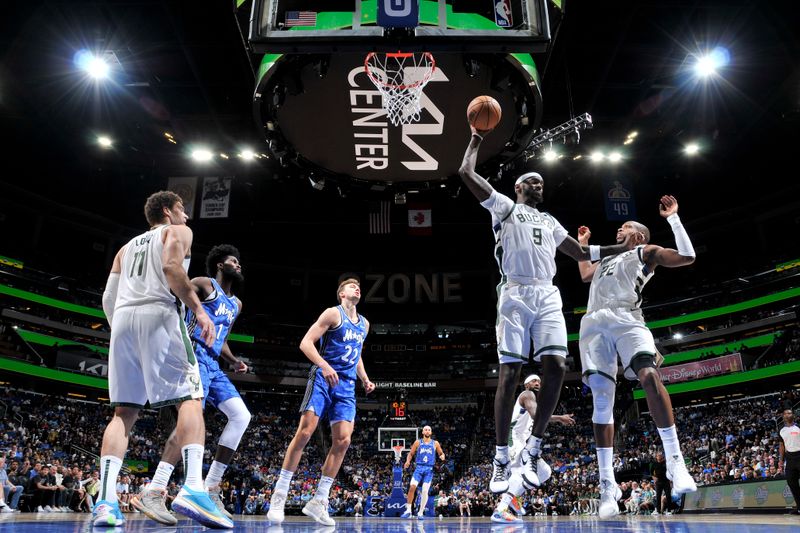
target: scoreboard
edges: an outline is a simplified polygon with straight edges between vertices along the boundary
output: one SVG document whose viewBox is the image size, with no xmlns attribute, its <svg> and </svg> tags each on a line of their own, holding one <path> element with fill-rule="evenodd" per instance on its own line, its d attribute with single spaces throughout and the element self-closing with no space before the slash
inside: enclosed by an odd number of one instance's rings
<svg viewBox="0 0 800 533">
<path fill-rule="evenodd" d="M 408 422 L 410 419 L 408 413 L 408 404 L 406 400 L 398 400 L 390 400 L 388 403 L 388 418 L 393 422 Z"/>
</svg>

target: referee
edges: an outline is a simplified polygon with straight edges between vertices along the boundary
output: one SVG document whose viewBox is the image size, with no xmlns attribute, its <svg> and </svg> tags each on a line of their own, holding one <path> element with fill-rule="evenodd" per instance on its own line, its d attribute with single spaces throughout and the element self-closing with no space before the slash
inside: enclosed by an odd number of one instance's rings
<svg viewBox="0 0 800 533">
<path fill-rule="evenodd" d="M 791 409 L 787 409 L 783 411 L 783 418 L 785 426 L 781 429 L 780 434 L 782 441 L 780 444 L 779 451 L 780 458 L 779 465 L 783 466 L 785 460 L 786 462 L 784 471 L 788 485 L 795 501 L 795 509 L 791 514 L 800 514 L 800 428 L 795 423 L 795 418 Z"/>
</svg>

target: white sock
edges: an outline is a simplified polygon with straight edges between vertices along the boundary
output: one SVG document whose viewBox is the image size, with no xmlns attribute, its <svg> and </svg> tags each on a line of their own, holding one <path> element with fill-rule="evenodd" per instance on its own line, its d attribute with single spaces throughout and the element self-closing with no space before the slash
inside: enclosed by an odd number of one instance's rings
<svg viewBox="0 0 800 533">
<path fill-rule="evenodd" d="M 411 512 L 412 508 L 412 504 L 410 503 L 406 503 L 406 510 L 409 512 Z"/>
<path fill-rule="evenodd" d="M 184 464 L 185 480 L 184 485 L 193 490 L 200 491 L 204 491 L 202 475 L 202 466 L 203 462 L 204 446 L 199 444 L 189 444 L 181 448 Z"/>
<path fill-rule="evenodd" d="M 227 468 L 227 465 L 214 460 L 211 465 L 207 476 L 205 482 L 205 488 L 207 489 L 210 487 L 216 487 L 220 485 L 223 476 Z"/>
<path fill-rule="evenodd" d="M 294 472 L 282 469 L 277 483 L 274 490 L 277 492 L 288 493 L 290 485 Z"/>
<path fill-rule="evenodd" d="M 101 485 L 100 492 L 98 496 L 99 500 L 104 500 L 111 503 L 117 502 L 116 482 L 122 465 L 122 459 L 115 456 L 107 455 L 100 458 L 100 479 Z"/>
<path fill-rule="evenodd" d="M 506 492 L 501 496 L 500 504 L 497 508 L 497 512 L 503 512 L 507 510 L 511 502 L 514 497 L 510 492 Z"/>
<path fill-rule="evenodd" d="M 420 496 L 420 506 L 418 512 L 418 516 L 423 516 L 427 505 L 427 501 L 429 496 L 427 491 L 423 489 L 423 490 Z"/>
<path fill-rule="evenodd" d="M 600 480 L 607 480 L 615 482 L 615 479 L 613 471 L 613 447 L 597 447 L 597 455 L 598 459 Z"/>
<path fill-rule="evenodd" d="M 496 446 L 496 451 L 495 458 L 501 463 L 507 463 L 509 460 L 509 455 L 508 446 Z"/>
<path fill-rule="evenodd" d="M 152 480 L 148 488 L 155 490 L 164 490 L 166 489 L 175 466 L 164 461 L 160 461 Z"/>
<path fill-rule="evenodd" d="M 321 478 L 314 496 L 315 499 L 324 500 L 328 499 L 332 483 L 334 482 L 333 478 L 323 475 Z"/>
<path fill-rule="evenodd" d="M 525 449 L 531 454 L 535 456 L 540 455 L 541 449 L 542 438 L 531 435 L 526 443 Z"/>
<path fill-rule="evenodd" d="M 666 457 L 672 457 L 676 455 L 681 455 L 680 445 L 679 443 L 675 425 L 664 428 L 657 428 L 662 441 Z"/>
</svg>

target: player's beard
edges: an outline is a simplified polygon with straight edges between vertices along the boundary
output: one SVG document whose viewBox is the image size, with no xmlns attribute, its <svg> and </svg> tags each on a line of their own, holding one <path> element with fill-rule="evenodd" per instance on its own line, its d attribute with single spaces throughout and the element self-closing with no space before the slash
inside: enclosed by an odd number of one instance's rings
<svg viewBox="0 0 800 533">
<path fill-rule="evenodd" d="M 226 278 L 231 280 L 235 282 L 243 282 L 244 278 L 243 274 L 239 271 L 237 271 L 234 267 L 227 265 L 223 265 L 223 276 Z"/>
</svg>

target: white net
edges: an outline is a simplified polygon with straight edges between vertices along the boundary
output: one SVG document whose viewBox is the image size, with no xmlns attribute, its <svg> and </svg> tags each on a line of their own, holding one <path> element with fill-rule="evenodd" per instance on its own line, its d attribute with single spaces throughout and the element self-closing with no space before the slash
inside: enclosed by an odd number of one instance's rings
<svg viewBox="0 0 800 533">
<path fill-rule="evenodd" d="M 365 60 L 365 69 L 370 79 L 383 96 L 383 104 L 389 119 L 394 126 L 419 121 L 421 110 L 421 98 L 424 87 L 431 79 L 435 70 L 435 61 L 433 56 L 430 52 L 416 53 L 405 53 L 401 52 L 381 54 L 372 52 L 368 54 Z"/>
</svg>

